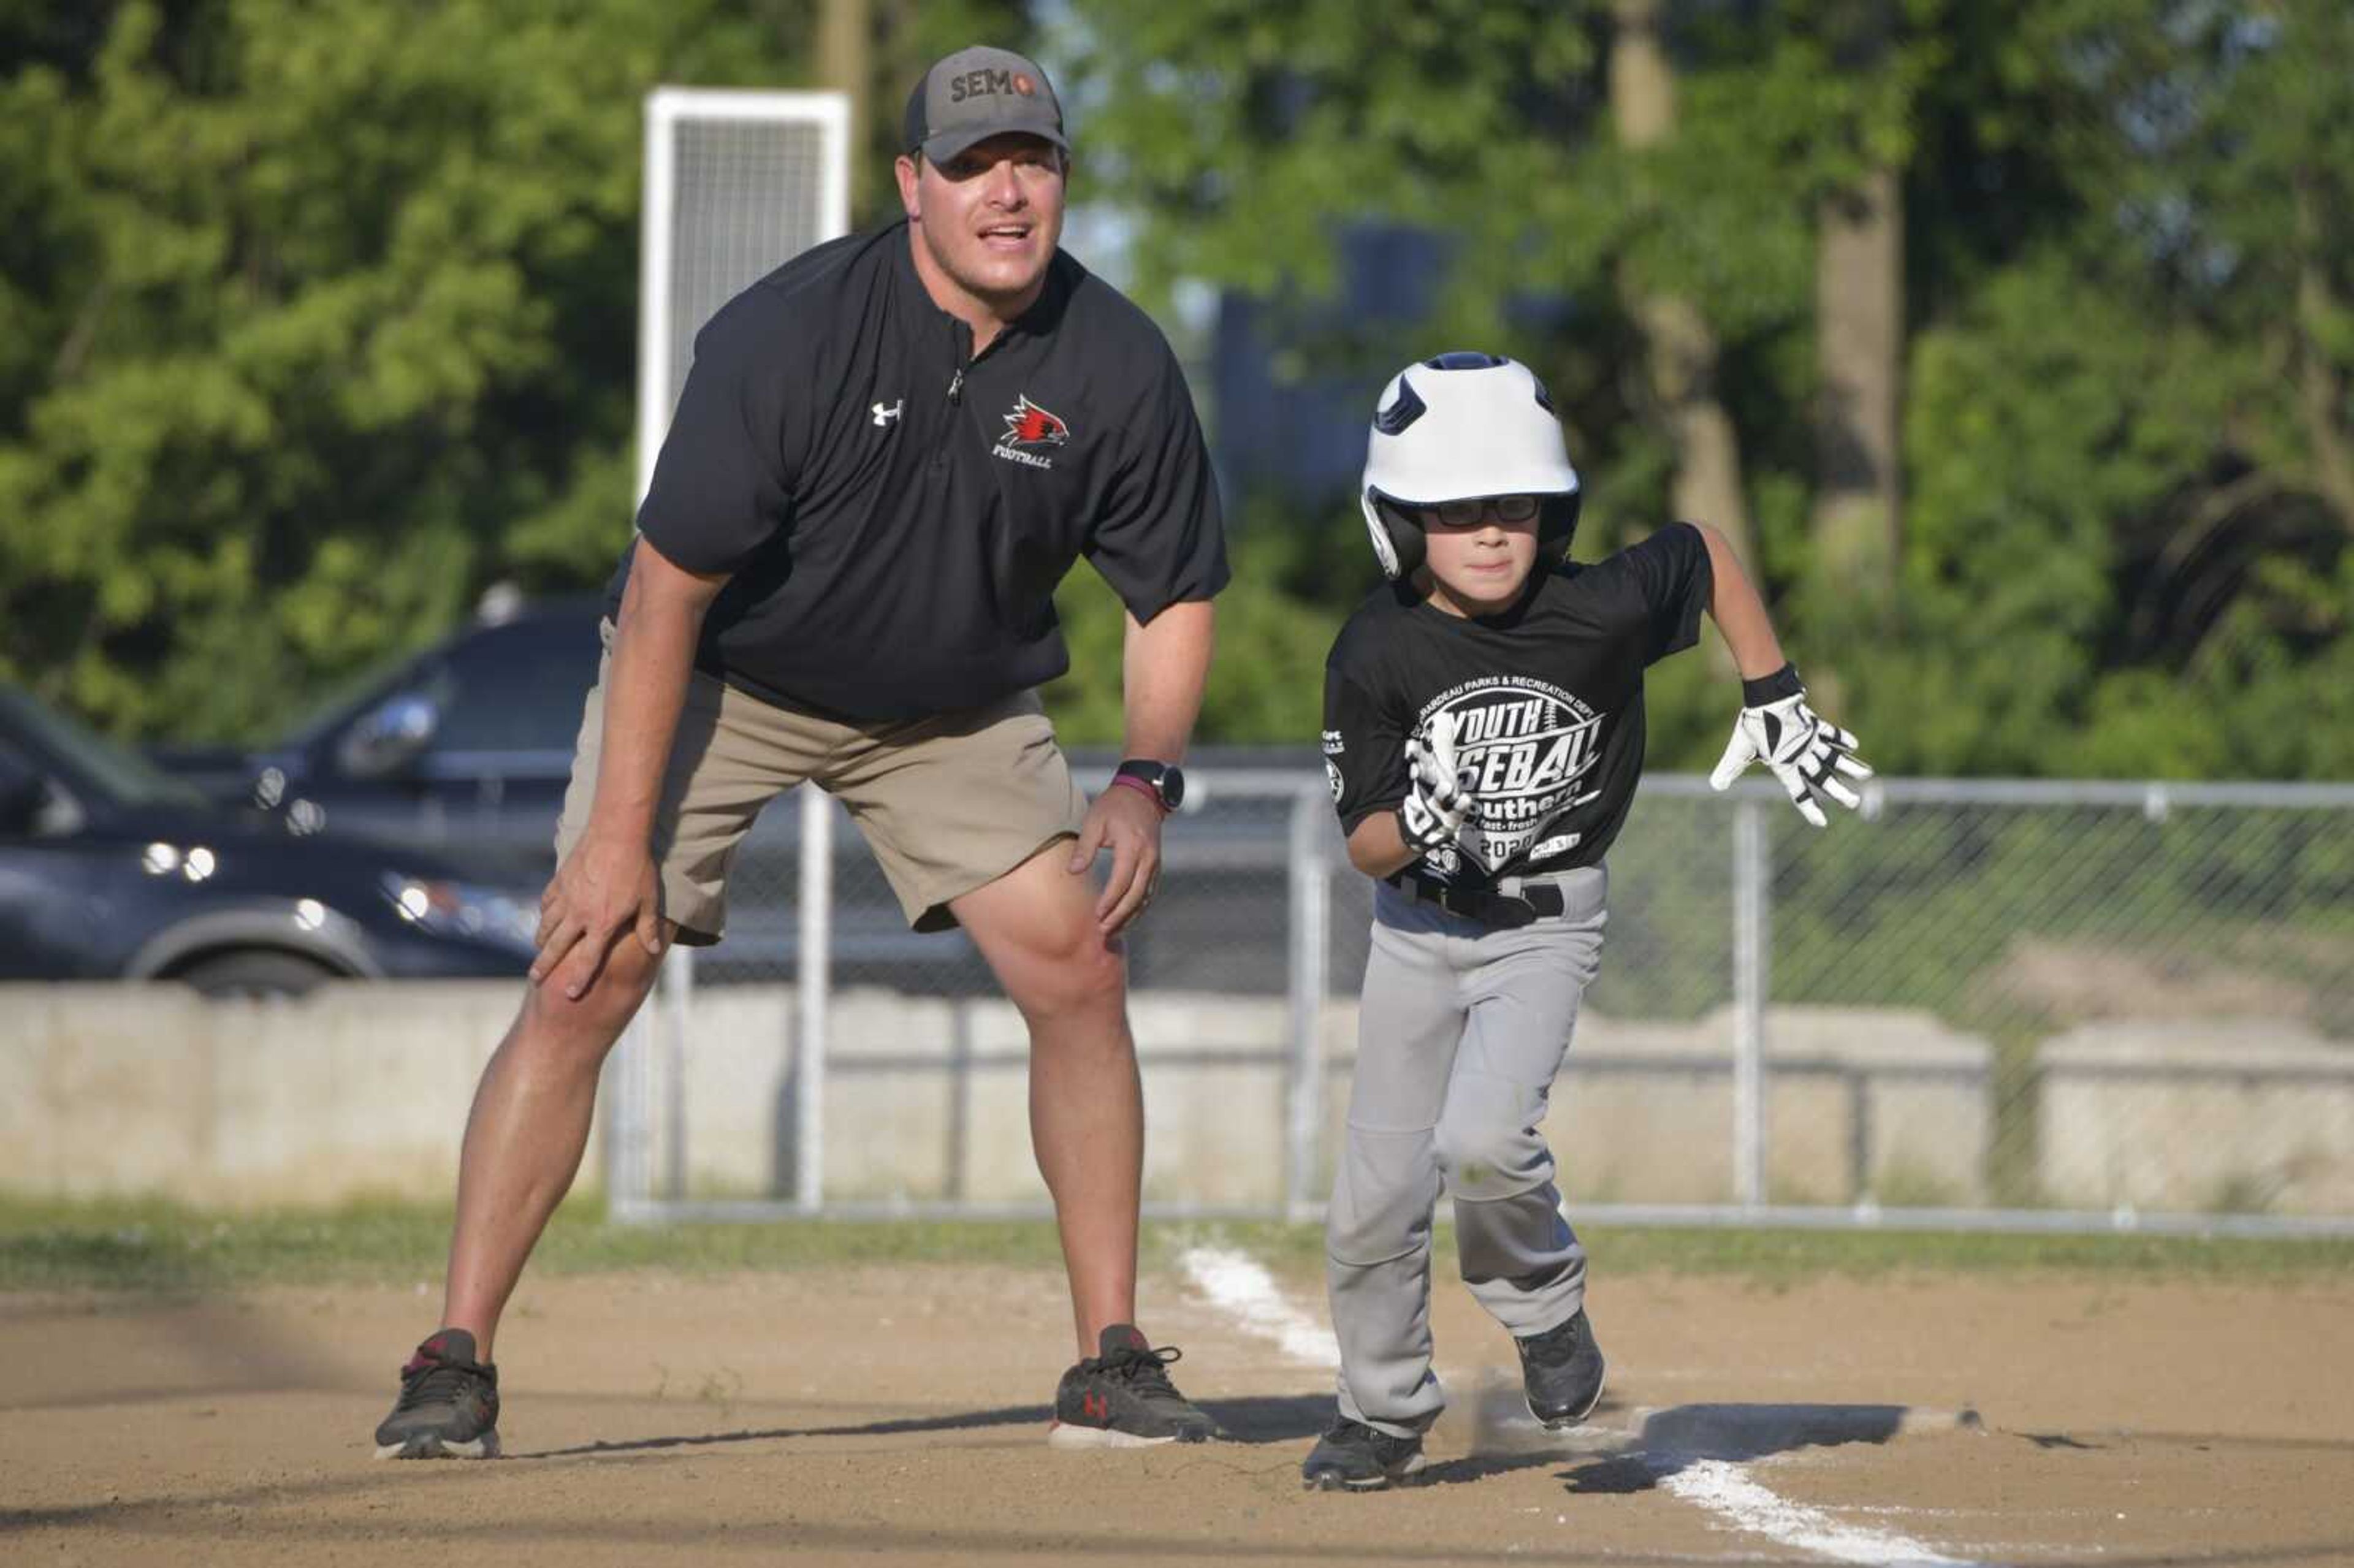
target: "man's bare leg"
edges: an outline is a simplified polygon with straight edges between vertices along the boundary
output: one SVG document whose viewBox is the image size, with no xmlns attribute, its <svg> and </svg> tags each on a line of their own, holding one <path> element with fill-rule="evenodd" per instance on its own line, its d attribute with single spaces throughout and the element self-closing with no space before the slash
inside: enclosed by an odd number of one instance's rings
<svg viewBox="0 0 2354 1568">
<path fill-rule="evenodd" d="M 1143 1133 L 1140 1083 L 1126 1012 L 1125 958 L 1097 928 L 1090 880 L 1066 870 L 1070 847 L 1057 841 L 1004 876 L 952 902 L 951 907 L 1025 1019 L 1031 1037 L 1029 1098 L 1034 1157 L 1052 1195 L 1071 1289 L 1080 1359 L 1095 1357 L 1103 1328 L 1135 1321 L 1136 1258 Z"/>
<path fill-rule="evenodd" d="M 442 1325 L 472 1333 L 480 1360 L 488 1361 L 501 1316 L 539 1235 L 577 1174 L 589 1132 L 601 1064 L 652 987 L 661 960 L 624 932 L 586 994 L 573 1001 L 553 982 L 529 986 L 518 1016 L 485 1068 L 470 1115 L 463 1142 Z M 666 945 L 676 926 L 665 922 Z"/>
</svg>

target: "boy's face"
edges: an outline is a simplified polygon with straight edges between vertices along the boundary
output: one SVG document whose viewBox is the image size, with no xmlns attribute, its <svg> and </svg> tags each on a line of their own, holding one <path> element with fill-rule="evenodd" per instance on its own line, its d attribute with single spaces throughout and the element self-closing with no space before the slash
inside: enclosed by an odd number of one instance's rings
<svg viewBox="0 0 2354 1568">
<path fill-rule="evenodd" d="M 1510 608 L 1519 595 L 1534 564 L 1537 550 L 1538 504 L 1532 496 L 1506 496 L 1417 511 L 1426 535 L 1426 564 L 1432 602 L 1445 612 L 1465 617 L 1495 613 Z"/>
<path fill-rule="evenodd" d="M 976 144 L 941 164 L 907 155 L 897 159 L 896 172 L 905 211 L 917 228 L 919 243 L 934 267 L 963 294 L 1005 313 L 1026 305 L 1039 288 L 1059 241 L 1064 217 L 1066 167 L 1060 149 L 1036 136 L 1008 132 Z"/>
</svg>

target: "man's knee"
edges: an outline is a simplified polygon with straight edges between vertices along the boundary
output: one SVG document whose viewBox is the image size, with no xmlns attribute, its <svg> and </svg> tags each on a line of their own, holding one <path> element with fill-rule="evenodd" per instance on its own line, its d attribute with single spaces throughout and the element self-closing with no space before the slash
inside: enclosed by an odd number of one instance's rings
<svg viewBox="0 0 2354 1568">
<path fill-rule="evenodd" d="M 1009 996 L 1027 1019 L 1045 1020 L 1119 1007 L 1125 1000 L 1126 977 L 1124 955 L 1088 922 L 1070 929 L 1039 933 L 1001 976 Z"/>
<path fill-rule="evenodd" d="M 600 1063 L 650 992 L 662 959 L 646 953 L 633 937 L 625 936 L 615 947 L 588 989 L 578 999 L 568 998 L 555 979 L 527 987 L 516 1036 L 534 1049 L 591 1065 Z"/>
</svg>

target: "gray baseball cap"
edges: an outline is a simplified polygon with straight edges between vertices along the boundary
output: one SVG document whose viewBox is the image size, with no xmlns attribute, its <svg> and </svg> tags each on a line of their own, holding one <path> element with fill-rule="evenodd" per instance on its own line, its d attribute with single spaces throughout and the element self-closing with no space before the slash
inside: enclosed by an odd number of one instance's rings
<svg viewBox="0 0 2354 1568">
<path fill-rule="evenodd" d="M 909 98 L 903 124 L 902 147 L 937 164 L 955 157 L 970 147 L 994 135 L 1013 132 L 1035 135 L 1067 152 L 1060 104 L 1044 71 L 1032 60 L 1013 51 L 974 45 L 941 58 L 927 70 Z"/>
</svg>

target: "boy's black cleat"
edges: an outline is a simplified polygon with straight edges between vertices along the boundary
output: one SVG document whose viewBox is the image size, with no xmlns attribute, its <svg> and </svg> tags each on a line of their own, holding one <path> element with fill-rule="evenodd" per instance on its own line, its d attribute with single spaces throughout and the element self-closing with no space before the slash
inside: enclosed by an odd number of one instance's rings
<svg viewBox="0 0 2354 1568">
<path fill-rule="evenodd" d="M 1399 1438 L 1342 1416 L 1322 1436 L 1302 1466 L 1302 1485 L 1309 1489 L 1364 1491 L 1413 1483 L 1426 1467 L 1420 1435 Z"/>
<path fill-rule="evenodd" d="M 1117 1324 L 1101 1331 L 1098 1357 L 1080 1361 L 1065 1373 L 1058 1387 L 1049 1445 L 1062 1448 L 1151 1446 L 1175 1442 L 1201 1442 L 1225 1436 L 1211 1418 L 1177 1392 L 1164 1369 L 1182 1356 L 1174 1347 L 1151 1348 L 1138 1329 Z"/>
<path fill-rule="evenodd" d="M 1562 1324 L 1542 1333 L 1514 1340 L 1521 1359 L 1526 1400 L 1532 1415 L 1548 1429 L 1560 1430 L 1582 1423 L 1599 1401 L 1605 1376 L 1605 1362 L 1583 1308 Z"/>
<path fill-rule="evenodd" d="M 443 1329 L 421 1343 L 401 1372 L 401 1389 L 393 1410 L 375 1432 L 376 1458 L 494 1457 L 500 1453 L 495 1424 L 499 1410 L 495 1366 L 476 1361 L 474 1337 L 463 1330 Z"/>
</svg>

